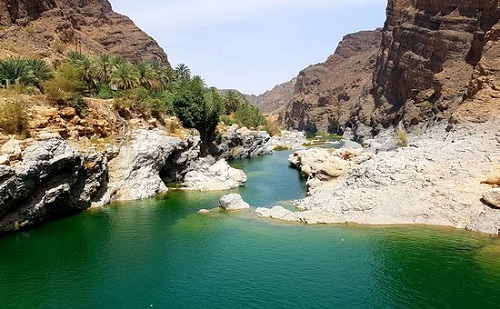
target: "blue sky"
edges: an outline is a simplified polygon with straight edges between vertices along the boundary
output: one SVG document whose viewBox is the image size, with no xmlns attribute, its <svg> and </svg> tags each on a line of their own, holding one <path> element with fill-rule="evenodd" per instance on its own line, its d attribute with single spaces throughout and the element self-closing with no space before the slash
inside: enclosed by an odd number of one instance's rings
<svg viewBox="0 0 500 309">
<path fill-rule="evenodd" d="M 386 0 L 214 0 L 169 0 L 165 1 L 147 0 L 136 1 L 124 0 L 111 0 L 114 10 L 133 19 L 136 24 L 154 38 L 164 48 L 173 67 L 180 63 L 188 65 L 194 75 L 201 75 L 207 84 L 222 89 L 232 88 L 248 94 L 259 94 L 296 76 L 300 70 L 311 64 L 322 62 L 334 51 L 338 43 L 345 34 L 382 27 L 385 19 Z"/>
</svg>

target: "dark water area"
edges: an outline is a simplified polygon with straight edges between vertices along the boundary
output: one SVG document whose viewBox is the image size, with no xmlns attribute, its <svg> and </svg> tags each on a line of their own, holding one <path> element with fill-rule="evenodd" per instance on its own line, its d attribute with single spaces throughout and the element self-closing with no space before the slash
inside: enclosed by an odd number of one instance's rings
<svg viewBox="0 0 500 309">
<path fill-rule="evenodd" d="M 227 193 L 170 192 L 164 196 L 151 200 L 113 205 L 47 224 L 39 228 L 0 239 L 0 308 L 500 308 L 500 240 L 483 235 L 454 229 L 409 226 L 379 227 L 340 225 L 324 225 L 314 226 L 284 223 L 256 218 L 251 210 L 232 213 L 216 210 L 207 215 L 196 213 L 201 208 L 214 209 L 219 197 Z M 245 187 L 231 191 L 240 193 L 253 206 L 288 205 L 287 200 L 299 198 L 305 195 L 304 183 L 295 170 L 289 168 L 286 159 L 288 152 L 278 152 L 274 156 L 231 162 L 245 170 L 250 179 Z"/>
</svg>

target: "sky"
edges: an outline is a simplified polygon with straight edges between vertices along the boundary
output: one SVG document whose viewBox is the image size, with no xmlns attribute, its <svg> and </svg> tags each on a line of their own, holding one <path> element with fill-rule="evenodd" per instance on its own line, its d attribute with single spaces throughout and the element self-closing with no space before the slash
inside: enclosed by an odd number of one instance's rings
<svg viewBox="0 0 500 309">
<path fill-rule="evenodd" d="M 143 0 L 139 1 L 121 0 L 111 0 L 114 11 L 128 16 L 143 30 L 153 37 L 166 52 L 173 68 L 180 63 L 184 63 L 190 68 L 193 75 L 200 75 L 208 86 L 214 86 L 220 89 L 236 89 L 246 94 L 260 94 L 297 76 L 299 71 L 310 65 L 325 61 L 328 56 L 334 52 L 337 45 L 344 35 L 362 30 L 370 30 L 383 26 L 387 0 L 163 0 Z"/>
</svg>

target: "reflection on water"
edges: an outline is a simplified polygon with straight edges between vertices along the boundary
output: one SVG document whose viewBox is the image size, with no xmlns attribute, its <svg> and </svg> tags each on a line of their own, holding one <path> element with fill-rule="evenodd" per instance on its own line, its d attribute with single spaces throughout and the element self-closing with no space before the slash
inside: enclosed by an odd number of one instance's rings
<svg viewBox="0 0 500 309">
<path fill-rule="evenodd" d="M 215 208 L 219 197 L 224 193 L 172 192 L 157 199 L 112 206 L 86 212 L 78 216 L 55 222 L 29 232 L 9 236 L 0 240 L 0 297 L 3 308 L 148 308 L 152 306 L 158 308 L 491 308 L 500 305 L 500 241 L 485 236 L 457 230 L 422 227 L 311 226 L 257 219 L 251 211 L 231 213 L 216 211 L 207 215 L 197 214 L 199 208 Z M 304 195 L 303 181 L 286 164 L 287 152 L 251 161 L 236 161 L 251 175 L 258 172 L 260 178 L 250 177 L 245 188 L 236 189 L 250 204 L 268 206 Z"/>
</svg>

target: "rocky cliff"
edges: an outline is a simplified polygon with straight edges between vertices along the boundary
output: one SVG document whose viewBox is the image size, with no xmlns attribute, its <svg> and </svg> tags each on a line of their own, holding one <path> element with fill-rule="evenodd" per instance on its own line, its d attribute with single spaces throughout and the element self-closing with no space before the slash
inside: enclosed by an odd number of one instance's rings
<svg viewBox="0 0 500 309">
<path fill-rule="evenodd" d="M 484 104 L 493 105 L 491 98 L 499 94 L 496 87 L 499 76 L 495 68 L 500 47 L 498 43 L 499 33 L 498 21 L 500 17 L 499 1 L 466 1 L 462 0 L 430 1 L 389 0 L 387 10 L 387 18 L 383 31 L 383 38 L 374 76 L 374 94 L 377 110 L 372 120 L 372 125 L 380 124 L 387 125 L 402 120 L 407 126 L 434 119 L 447 118 L 456 112 L 457 118 L 463 118 L 464 114 L 472 114 L 471 120 L 484 118 Z M 480 110 L 468 112 L 460 106 L 465 103 L 469 105 L 483 105 Z M 482 104 L 473 103 L 478 100 Z"/>
<path fill-rule="evenodd" d="M 141 30 L 127 17 L 113 12 L 111 5 L 108 0 L 0 0 L 0 57 L 20 55 L 26 57 L 44 58 L 53 60 L 70 51 L 80 51 L 85 54 L 97 55 L 101 53 L 119 54 L 130 60 L 137 60 L 142 59 L 149 60 L 156 59 L 168 65 L 167 56 L 161 47 L 149 36 Z"/>
<path fill-rule="evenodd" d="M 284 126 L 311 132 L 322 131 L 336 132 L 350 120 L 354 115 L 361 114 L 365 107 L 373 105 L 370 94 L 372 79 L 377 53 L 381 40 L 381 30 L 363 31 L 345 36 L 338 46 L 334 54 L 329 57 L 324 63 L 313 65 L 301 71 L 297 77 L 292 96 L 288 103 L 280 114 L 279 121 Z"/>
<path fill-rule="evenodd" d="M 476 121 L 485 121 L 500 110 L 500 104 L 497 99 L 500 95 L 500 75 L 498 71 L 500 51 L 499 1 L 476 1 L 454 0 L 441 1 L 419 0 L 388 0 L 387 19 L 381 31 L 356 33 L 345 37 L 334 54 L 324 63 L 311 66 L 300 72 L 295 85 L 292 98 L 281 113 L 279 119 L 282 126 L 309 131 L 336 131 L 344 125 L 354 129 L 367 128 L 376 134 L 381 128 L 401 123 L 407 128 L 450 119 L 452 123 L 463 120 Z M 276 103 L 291 94 L 273 98 Z"/>
</svg>

